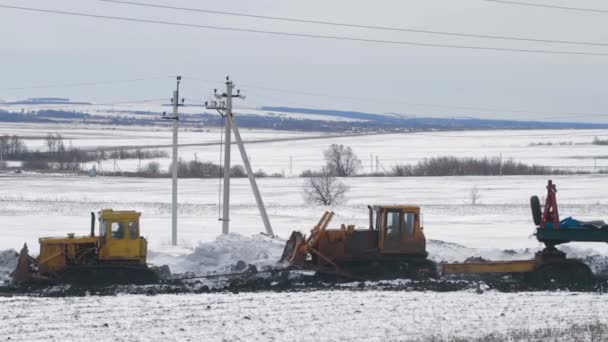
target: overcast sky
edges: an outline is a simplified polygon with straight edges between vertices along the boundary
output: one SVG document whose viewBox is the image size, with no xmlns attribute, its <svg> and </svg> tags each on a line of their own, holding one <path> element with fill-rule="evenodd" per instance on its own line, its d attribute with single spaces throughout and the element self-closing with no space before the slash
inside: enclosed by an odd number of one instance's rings
<svg viewBox="0 0 608 342">
<path fill-rule="evenodd" d="M 214 87 L 219 87 L 228 73 L 249 97 L 238 105 L 245 108 L 266 105 L 277 105 L 381 112 L 395 112 L 419 116 L 466 116 L 492 118 L 608 122 L 607 76 L 608 56 L 582 56 L 471 50 L 380 44 L 231 32 L 29 12 L 0 8 L 0 100 L 10 100 L 29 97 L 58 96 L 101 103 L 170 98 L 174 83 L 170 75 L 183 75 L 183 96 L 190 101 L 203 102 Z M 601 43 L 608 43 L 608 14 L 591 13 L 508 5 L 477 0 L 378 0 L 374 1 L 334 0 L 233 0 L 229 1 L 179 0 L 132 0 L 141 2 L 253 14 L 441 31 Z M 487 46 L 505 48 L 596 52 L 608 54 L 608 47 L 504 41 L 489 39 L 456 37 L 291 23 L 107 3 L 93 0 L 0 0 L 0 4 L 218 26 L 440 44 Z M 557 5 L 608 9 L 606 1 L 545 1 Z M 60 85 L 141 79 L 145 81 L 67 87 Z"/>
</svg>

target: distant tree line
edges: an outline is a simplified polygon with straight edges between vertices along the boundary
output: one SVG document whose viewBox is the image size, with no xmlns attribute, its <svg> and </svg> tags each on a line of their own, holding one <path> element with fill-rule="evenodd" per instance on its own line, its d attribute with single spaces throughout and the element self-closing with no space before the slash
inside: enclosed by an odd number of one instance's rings
<svg viewBox="0 0 608 342">
<path fill-rule="evenodd" d="M 48 134 L 44 139 L 46 151 L 30 150 L 21 137 L 14 135 L 10 136 L 8 135 L 0 136 L 0 155 L 2 160 L 7 160 L 22 161 L 22 169 L 35 170 L 46 170 L 77 171 L 82 169 L 82 163 L 111 159 L 141 159 L 164 158 L 168 157 L 168 152 L 161 150 L 128 150 L 122 148 L 112 152 L 102 151 L 87 151 L 65 145 L 65 140 L 61 134 L 56 133 L 54 134 Z"/>
<path fill-rule="evenodd" d="M 179 159 L 178 164 L 178 178 L 216 178 L 223 177 L 224 168 L 220 165 L 209 162 L 203 162 L 195 160 L 187 162 Z M 167 178 L 172 176 L 173 165 L 171 165 L 167 171 L 163 172 L 158 162 L 150 162 L 136 172 L 122 172 L 117 175 L 126 176 L 150 178 Z M 239 178 L 248 177 L 245 168 L 241 165 L 235 165 L 230 168 L 230 176 L 233 178 Z M 259 178 L 268 177 L 283 177 L 283 175 L 278 173 L 268 174 L 262 170 L 254 171 L 254 176 Z M 114 173 L 101 173 L 104 175 L 114 175 Z"/>
<path fill-rule="evenodd" d="M 500 158 L 459 158 L 451 156 L 426 158 L 413 165 L 402 164 L 394 165 L 386 176 L 409 177 L 455 176 L 470 176 L 474 175 L 479 176 L 516 175 L 541 175 L 566 174 L 566 171 L 538 165 L 529 165 L 518 162 L 511 159 L 503 160 Z"/>
<path fill-rule="evenodd" d="M 311 177 L 329 174 L 334 177 L 369 176 L 419 177 L 425 176 L 429 177 L 436 176 L 466 176 L 473 175 L 484 176 L 507 175 L 539 175 L 568 174 L 568 171 L 553 168 L 539 165 L 529 165 L 510 159 L 504 160 L 498 157 L 468 158 L 459 158 L 452 156 L 445 156 L 426 158 L 414 164 L 397 164 L 388 170 L 375 172 L 370 174 L 361 173 L 362 163 L 352 149 L 347 146 L 332 144 L 323 153 L 325 164 L 320 170 L 306 170 L 301 173 L 300 177 Z"/>
<path fill-rule="evenodd" d="M 601 139 L 596 136 L 593 140 L 592 143 L 592 144 L 597 145 L 608 145 L 608 139 Z"/>
</svg>

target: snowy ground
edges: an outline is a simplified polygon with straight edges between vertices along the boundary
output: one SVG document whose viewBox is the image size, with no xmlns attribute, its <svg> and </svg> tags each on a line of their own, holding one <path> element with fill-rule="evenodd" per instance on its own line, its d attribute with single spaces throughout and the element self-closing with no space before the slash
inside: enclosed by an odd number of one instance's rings
<svg viewBox="0 0 608 342">
<path fill-rule="evenodd" d="M 459 336 L 464 338 L 517 329 L 564 328 L 571 324 L 585 322 L 608 323 L 608 297 L 581 293 L 506 293 L 486 292 L 480 295 L 470 292 L 457 292 L 445 293 L 349 291 L 319 291 L 295 293 L 267 293 L 135 296 L 56 298 L 0 298 L 0 339 L 20 341 L 90 341 L 93 335 L 96 341 L 406 341 L 432 335 L 440 337 Z"/>
<path fill-rule="evenodd" d="M 135 296 L 67 298 L 0 298 L 0 339 L 36 341 L 97 340 L 155 341 L 166 340 L 402 340 L 438 334 L 470 336 L 516 328 L 558 327 L 575 322 L 598 320 L 607 324 L 606 296 L 563 292 L 514 294 L 489 292 L 479 295 L 462 291 L 453 293 L 383 292 L 366 290 L 326 292 Z M 37 238 L 43 236 L 60 236 L 68 233 L 87 234 L 89 227 L 89 212 L 104 208 L 134 209 L 142 212 L 142 229 L 150 244 L 149 262 L 169 265 L 174 271 L 198 273 L 223 272 L 239 260 L 245 259 L 261 266 L 275 263 L 282 251 L 283 243 L 256 235 L 264 230 L 246 179 L 233 179 L 231 230 L 239 234 L 219 237 L 217 180 L 180 179 L 179 202 L 179 247 L 169 246 L 171 180 L 0 173 L 0 230 L 0 281 L 14 266 L 15 258 L 10 249 L 19 249 L 26 241 L 34 255 L 38 249 Z M 344 223 L 367 226 L 367 204 L 417 204 L 422 206 L 430 256 L 437 261 L 456 261 L 477 255 L 492 260 L 531 257 L 540 244 L 531 236 L 533 228 L 528 202 L 531 195 L 545 195 L 546 176 L 517 176 L 511 177 L 364 178 L 344 179 L 350 187 L 347 203 L 330 209 L 337 213 L 331 227 Z M 383 165 L 438 155 L 477 156 L 502 156 L 553 166 L 578 166 L 588 170 L 594 156 L 607 156 L 606 147 L 589 145 L 594 136 L 606 137 L 607 131 L 522 131 L 516 132 L 463 132 L 376 136 L 247 145 L 255 167 L 271 172 L 288 170 L 289 155 L 294 157 L 294 175 L 302 169 L 320 166 L 323 148 L 332 143 L 350 144 L 363 159 L 371 153 L 378 154 Z M 294 229 L 306 232 L 315 224 L 325 208 L 305 205 L 301 196 L 302 178 L 286 178 L 258 180 L 276 235 L 285 240 Z M 608 219 L 607 175 L 552 176 L 557 184 L 561 215 L 582 219 Z M 606 244 L 575 244 L 567 250 L 570 255 L 608 257 Z M 217 148 L 182 148 L 185 160 L 197 153 L 200 160 L 216 158 Z M 121 131 L 133 145 L 138 143 L 140 135 L 152 143 L 157 134 L 167 140 L 167 133 Z M 122 144 L 115 135 L 119 130 L 109 130 L 105 139 L 92 130 L 90 144 Z M 479 205 L 471 206 L 470 193 L 475 186 L 479 189 Z M 554 142 L 552 146 L 528 146 L 532 142 Z M 34 135 L 45 135 L 45 127 L 21 127 L 38 130 Z M 87 131 L 84 127 L 81 140 L 73 137 L 74 144 L 86 141 Z M 275 133 L 252 132 L 263 139 Z M 199 132 L 193 132 L 188 141 L 197 142 Z M 554 145 L 562 141 L 574 141 L 575 145 Z M 608 159 L 597 159 L 601 168 Z M 515 254 L 504 253 L 505 249 L 515 249 Z"/>
<path fill-rule="evenodd" d="M 590 144 L 595 137 L 608 139 L 608 130 L 554 130 L 498 131 L 430 132 L 374 135 L 323 139 L 314 139 L 329 135 L 325 133 L 297 132 L 286 132 L 266 130 L 244 130 L 240 133 L 245 141 L 253 141 L 313 137 L 309 140 L 273 141 L 246 145 L 246 150 L 255 170 L 262 169 L 268 173 L 279 173 L 296 176 L 304 170 L 319 168 L 323 163 L 323 150 L 333 143 L 351 146 L 362 161 L 366 172 L 376 169 L 376 156 L 378 160 L 378 170 L 389 170 L 395 164 L 413 164 L 424 158 L 442 156 L 471 157 L 499 157 L 516 160 L 528 164 L 536 164 L 563 169 L 587 171 L 608 170 L 608 147 Z M 14 124 L 0 123 L 0 135 L 13 134 L 28 137 L 25 143 L 33 149 L 44 149 L 44 137 L 49 133 L 59 133 L 64 136 L 67 145 L 93 150 L 97 147 L 128 146 L 141 148 L 171 144 L 171 127 L 149 127 L 131 126 L 127 127 L 63 124 L 52 125 L 40 124 Z M 209 146 L 185 146 L 180 148 L 179 157 L 186 161 L 195 159 L 219 163 L 219 144 L 221 135 L 218 128 L 189 129 L 181 130 L 179 144 L 217 144 Z M 136 159 L 114 160 L 102 161 L 101 168 L 106 171 L 136 171 L 141 164 Z M 171 157 L 151 160 L 142 160 L 141 165 L 151 161 L 159 162 L 164 170 L 170 166 Z M 232 160 L 233 164 L 241 164 L 240 155 L 235 147 Z M 96 163 L 88 163 L 85 167 L 90 168 Z M 167 146 L 165 151 L 170 155 L 171 151 Z M 533 145 L 541 143 L 546 145 Z"/>
<path fill-rule="evenodd" d="M 60 236 L 68 233 L 87 234 L 89 227 L 89 212 L 103 208 L 134 209 L 142 212 L 142 231 L 149 241 L 151 263 L 167 263 L 177 271 L 204 271 L 184 261 L 183 256 L 193 253 L 200 242 L 213 242 L 221 231 L 218 215 L 217 180 L 180 179 L 178 247 L 170 247 L 170 180 L 109 177 L 84 177 L 17 174 L 2 174 L 0 178 L 0 215 L 4 227 L 0 250 L 17 249 L 26 241 L 34 253 L 38 250 L 37 238 L 41 236 Z M 508 258 L 503 249 L 514 249 L 528 258 L 540 244 L 532 237 L 533 227 L 529 206 L 529 197 L 535 194 L 544 195 L 547 177 L 514 176 L 510 177 L 440 177 L 418 178 L 350 178 L 344 180 L 351 187 L 346 205 L 329 208 L 337 213 L 331 227 L 338 227 L 342 223 L 352 223 L 364 228 L 368 222 L 366 205 L 371 204 L 417 204 L 422 206 L 426 238 L 463 245 L 467 248 L 429 243 L 429 250 L 433 259 L 449 261 L 462 260 L 475 254 L 490 259 Z M 302 178 L 279 178 L 275 179 L 260 179 L 259 183 L 275 234 L 286 240 L 293 229 L 306 232 L 314 226 L 325 208 L 305 205 L 300 194 Z M 582 220 L 608 219 L 608 210 L 605 190 L 608 183 L 608 175 L 552 177 L 558 186 L 558 198 L 561 216 L 574 216 Z M 263 232 L 263 226 L 246 179 L 235 179 L 232 184 L 231 227 L 232 231 L 247 237 Z M 577 255 L 608 254 L 606 244 L 572 244 Z M 221 240 L 208 248 L 222 248 L 229 253 L 233 249 L 246 250 L 249 240 L 225 241 Z M 474 206 L 470 202 L 470 192 L 473 187 L 479 188 L 479 204 Z M 277 256 L 282 246 L 278 242 L 267 254 Z M 215 266 L 211 265 L 205 269 L 213 271 Z M 219 267 L 225 264 L 218 260 Z"/>
</svg>

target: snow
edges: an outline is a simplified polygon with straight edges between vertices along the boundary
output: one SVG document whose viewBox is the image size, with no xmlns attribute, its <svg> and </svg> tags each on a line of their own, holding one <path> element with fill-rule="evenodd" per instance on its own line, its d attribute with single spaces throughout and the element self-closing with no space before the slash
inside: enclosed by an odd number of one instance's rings
<svg viewBox="0 0 608 342">
<path fill-rule="evenodd" d="M 246 237 L 235 233 L 231 233 L 227 235 L 221 235 L 211 242 L 201 243 L 188 254 L 180 254 L 168 255 L 162 252 L 154 252 L 149 256 L 157 263 L 162 262 L 169 265 L 173 273 L 184 273 L 189 272 L 196 275 L 219 274 L 231 272 L 238 262 L 245 262 L 250 265 L 254 265 L 259 268 L 266 266 L 276 266 L 282 253 L 285 241 L 277 239 L 273 239 L 263 235 L 256 235 L 252 237 Z"/>
<path fill-rule="evenodd" d="M 240 260 L 262 267 L 278 262 L 285 240 L 294 229 L 307 233 L 326 209 L 336 213 L 330 229 L 344 223 L 367 227 L 367 204 L 416 204 L 421 206 L 430 257 L 436 261 L 462 261 L 471 256 L 492 260 L 531 258 L 541 246 L 534 238 L 528 197 L 545 194 L 547 176 L 378 178 L 357 177 L 342 180 L 350 187 L 345 204 L 329 208 L 306 205 L 301 197 L 302 179 L 288 177 L 257 180 L 278 240 L 259 235 L 263 228 L 247 179 L 232 179 L 231 235 L 220 236 L 221 224 L 218 220 L 218 184 L 216 179 L 180 179 L 179 184 L 178 246 L 170 246 L 171 180 L 25 173 L 0 173 L 0 216 L 2 224 L 0 251 L 0 280 L 5 279 L 16 263 L 14 251 L 27 242 L 31 252 L 36 255 L 39 237 L 89 232 L 89 212 L 105 208 L 141 210 L 142 230 L 149 243 L 149 262 L 159 265 L 168 264 L 174 272 L 190 272 L 199 275 L 229 272 Z M 605 296 L 589 293 L 547 292 L 499 293 L 487 291 L 481 295 L 466 291 L 448 293 L 395 291 L 355 290 L 344 291 L 179 295 L 50 298 L 0 297 L 0 339 L 60 341 L 99 340 L 157 341 L 178 340 L 357 340 L 386 341 L 433 335 L 473 336 L 515 328 L 551 328 L 579 322 L 606 322 L 608 308 Z M 322 150 L 332 143 L 351 145 L 365 163 L 370 153 L 378 155 L 384 167 L 438 155 L 512 157 L 523 162 L 590 169 L 594 157 L 606 156 L 606 147 L 589 145 L 594 136 L 606 137 L 608 131 L 505 131 L 497 132 L 459 132 L 381 135 L 317 140 L 259 143 L 246 145 L 255 169 L 262 168 L 269 172 L 288 170 L 290 154 L 294 162 L 293 174 L 322 163 Z M 608 219 L 607 195 L 608 175 L 551 176 L 557 185 L 560 214 L 584 220 Z M 64 126 L 61 134 L 71 135 L 75 146 L 168 144 L 170 132 L 134 127 L 124 129 Z M 584 258 L 596 272 L 607 272 L 608 245 L 604 244 L 572 244 L 562 247 L 570 256 Z M 59 126 L 1 124 L 0 132 L 27 131 L 36 142 Z M 217 147 L 181 147 L 181 158 L 216 161 Z M 267 139 L 275 136 L 302 137 L 301 133 L 243 131 L 243 139 Z M 214 141 L 219 132 L 183 132 L 184 141 L 191 143 Z M 575 145 L 528 146 L 531 142 L 556 142 L 573 140 Z M 478 205 L 471 205 L 470 190 L 475 187 L 480 190 Z M 606 168 L 608 159 L 598 159 L 598 168 Z M 135 161 L 118 161 L 123 169 Z"/>
<path fill-rule="evenodd" d="M 546 176 L 514 176 L 500 177 L 347 178 L 343 180 L 350 188 L 346 204 L 330 208 L 306 205 L 301 196 L 302 178 L 273 178 L 257 180 L 275 233 L 286 240 L 294 229 L 308 232 L 327 208 L 337 213 L 330 227 L 339 227 L 341 223 L 367 227 L 367 205 L 387 203 L 416 204 L 422 207 L 426 238 L 456 243 L 471 248 L 523 249 L 539 247 L 538 243 L 531 235 L 534 229 L 529 208 L 529 196 L 545 194 Z M 5 231 L 0 243 L 0 249 L 19 248 L 25 241 L 34 253 L 38 248 L 37 238 L 43 236 L 62 236 L 68 233 L 89 232 L 89 212 L 106 208 L 138 210 L 142 212 L 142 231 L 149 241 L 151 250 L 164 250 L 170 241 L 171 189 L 170 179 L 143 179 L 139 178 L 60 176 L 17 174 L 0 174 L 0 213 Z M 201 242 L 211 242 L 221 233 L 221 224 L 218 220 L 217 179 L 184 179 L 179 181 L 179 196 L 178 243 L 180 247 L 191 251 Z M 608 175 L 552 176 L 558 187 L 558 198 L 561 216 L 573 216 L 582 220 L 605 219 L 608 215 L 605 193 Z M 233 179 L 231 197 L 231 231 L 248 237 L 263 232 L 263 226 L 247 179 Z M 479 205 L 470 205 L 469 192 L 475 185 L 480 191 Z M 584 248 L 606 251 L 606 244 L 584 244 Z"/>
<path fill-rule="evenodd" d="M 85 113 L 95 116 L 148 119 L 153 115 L 160 116 L 163 112 L 167 112 L 172 109 L 161 101 L 157 101 L 145 104 L 139 103 L 128 103 L 107 105 L 103 104 L 80 105 L 60 104 L 10 104 L 0 103 L 0 110 L 5 110 L 11 112 L 31 112 L 43 110 L 60 110 L 72 112 Z M 284 119 L 309 120 L 314 120 L 330 122 L 365 122 L 365 120 L 327 115 L 310 114 L 263 110 L 256 108 L 236 108 L 236 113 L 240 116 L 254 115 L 268 117 L 278 117 Z M 208 110 L 201 106 L 185 106 L 179 109 L 181 115 L 208 113 L 216 114 L 214 111 Z"/>
<path fill-rule="evenodd" d="M 15 250 L 10 249 L 8 250 L 0 251 L 0 285 L 7 281 L 11 272 L 15 269 L 17 265 L 18 255 Z"/>
<path fill-rule="evenodd" d="M 565 328 L 572 324 L 584 322 L 608 323 L 608 297 L 591 294 L 562 292 L 502 293 L 487 291 L 482 294 L 467 291 L 442 293 L 435 292 L 381 291 L 314 291 L 316 292 L 177 295 L 158 295 L 154 296 L 126 295 L 103 297 L 39 298 L 20 297 L 0 298 L 0 305 L 3 309 L 0 325 L 0 337 L 18 341 L 89 341 L 93 335 L 96 341 L 329 341 L 402 341 L 429 336 L 469 338 L 495 332 L 506 332 L 511 329 L 528 329 Z"/>
<path fill-rule="evenodd" d="M 362 161 L 366 172 L 375 168 L 375 161 L 377 156 L 380 170 L 389 170 L 394 164 L 413 164 L 425 158 L 443 156 L 470 157 L 500 157 L 526 163 L 579 171 L 608 170 L 608 160 L 605 146 L 591 145 L 593 137 L 608 138 L 608 130 L 556 130 L 427 132 L 334 137 L 327 133 L 274 131 L 241 129 L 241 135 L 246 142 L 258 141 L 245 145 L 254 170 L 262 169 L 268 173 L 277 173 L 296 176 L 305 170 L 319 168 L 323 163 L 323 150 L 333 143 L 342 144 L 352 147 Z M 22 124 L 0 123 L 0 134 L 15 134 L 27 137 L 26 144 L 36 149 L 44 149 L 44 137 L 49 133 L 59 133 L 64 136 L 67 145 L 93 150 L 99 147 L 126 146 L 136 148 L 160 146 L 170 155 L 171 127 L 130 126 L 126 127 L 74 124 Z M 179 142 L 190 146 L 179 147 L 179 157 L 185 161 L 196 160 L 218 163 L 220 132 L 218 128 L 180 128 Z M 116 160 L 116 171 L 136 171 L 140 165 L 137 159 Z M 141 165 L 151 161 L 159 162 L 162 169 L 167 170 L 171 162 L 171 157 L 151 160 L 142 160 Z M 115 167 L 113 160 L 101 161 L 103 171 L 113 171 Z M 232 160 L 233 164 L 242 163 L 236 148 Z M 295 139 L 287 141 L 270 141 L 276 139 Z M 90 168 L 97 163 L 87 163 L 85 167 Z M 539 143 L 552 143 L 552 145 L 532 145 Z"/>
<path fill-rule="evenodd" d="M 293 178 L 260 179 L 259 184 L 274 231 L 282 240 L 269 242 L 268 238 L 256 236 L 264 229 L 246 178 L 232 180 L 231 231 L 241 235 L 217 238 L 221 231 L 221 224 L 218 220 L 217 193 L 217 180 L 184 179 L 179 181 L 178 247 L 170 246 L 171 185 L 169 179 L 147 179 L 112 177 L 87 177 L 27 174 L 0 174 L 0 214 L 4 227 L 0 250 L 19 249 L 26 241 L 32 254 L 37 254 L 39 237 L 89 232 L 89 212 L 106 208 L 138 210 L 142 212 L 142 231 L 149 243 L 149 262 L 158 265 L 168 264 L 174 272 L 192 272 L 198 274 L 228 270 L 238 261 L 260 261 L 260 267 L 278 259 L 284 243 L 294 229 L 307 233 L 317 222 L 324 210 L 329 209 L 337 213 L 329 228 L 352 223 L 359 227 L 367 227 L 367 204 L 392 203 L 413 203 L 422 206 L 425 233 L 431 258 L 436 261 L 462 261 L 471 256 L 492 260 L 529 259 L 541 246 L 532 235 L 534 229 L 529 208 L 529 196 L 544 194 L 547 178 L 542 176 L 482 177 L 354 178 L 343 180 L 351 187 L 346 204 L 330 208 L 306 205 L 300 195 L 302 179 Z M 608 218 L 605 193 L 608 175 L 553 176 L 558 188 L 558 198 L 561 215 L 573 216 L 583 220 Z M 588 259 L 595 271 L 607 272 L 608 245 L 599 243 L 565 245 L 569 255 Z M 473 186 L 480 188 L 480 204 L 472 206 L 468 197 Z M 219 260 L 209 260 L 210 255 L 216 255 Z"/>
</svg>

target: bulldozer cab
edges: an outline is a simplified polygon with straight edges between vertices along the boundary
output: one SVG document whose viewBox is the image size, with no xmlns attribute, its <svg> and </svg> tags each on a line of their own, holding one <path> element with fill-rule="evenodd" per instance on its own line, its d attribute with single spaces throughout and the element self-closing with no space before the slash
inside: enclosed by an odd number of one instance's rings
<svg viewBox="0 0 608 342">
<path fill-rule="evenodd" d="M 138 261 L 145 264 L 147 245 L 146 240 L 140 236 L 139 221 L 141 213 L 134 211 L 116 211 L 109 209 L 104 209 L 99 214 L 99 259 L 111 261 Z"/>
<path fill-rule="evenodd" d="M 416 206 L 374 206 L 370 211 L 370 227 L 379 231 L 379 249 L 381 253 L 388 253 L 426 254 L 426 243 L 421 222 L 420 208 Z M 375 213 L 375 227 L 373 216 Z"/>
</svg>

